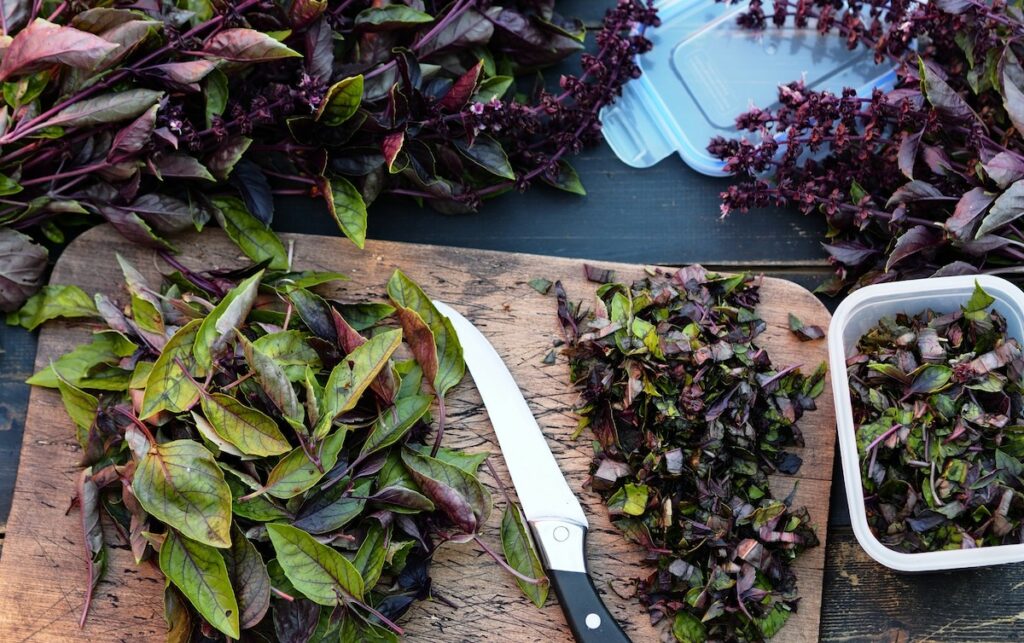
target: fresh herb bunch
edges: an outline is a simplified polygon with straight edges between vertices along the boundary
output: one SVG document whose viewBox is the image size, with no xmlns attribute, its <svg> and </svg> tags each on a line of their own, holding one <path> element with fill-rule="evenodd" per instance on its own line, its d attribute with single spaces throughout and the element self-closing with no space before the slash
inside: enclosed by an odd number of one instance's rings
<svg viewBox="0 0 1024 643">
<path fill-rule="evenodd" d="M 654 11 L 642 3 L 626 0 L 610 11 L 597 37 L 598 53 L 581 55 L 582 76 L 562 76 L 560 92 L 551 93 L 541 83 L 529 93 L 518 93 L 515 80 L 583 50 L 584 26 L 555 12 L 553 0 L 482 0 L 383 2 L 364 0 L 195 0 L 184 10 L 174 3 L 141 2 L 122 9 L 102 3 L 47 0 L 40 2 L 8 2 L 1 13 L 5 52 L 0 70 L 4 100 L 0 113 L 0 198 L 0 244 L 0 310 L 15 310 L 42 282 L 46 253 L 19 229 L 61 242 L 67 227 L 106 219 L 131 241 L 169 250 L 165 235 L 205 224 L 215 213 L 203 194 L 226 180 L 264 225 L 272 223 L 274 195 L 306 195 L 323 200 L 344 234 L 362 247 L 366 231 L 366 207 L 382 194 L 409 195 L 444 212 L 473 212 L 485 198 L 541 181 L 580 195 L 584 189 L 566 158 L 600 139 L 598 113 L 638 71 L 632 57 L 651 46 L 632 26 L 656 23 Z"/>
<path fill-rule="evenodd" d="M 99 293 L 93 300 L 75 286 L 48 286 L 47 297 L 21 312 L 43 319 L 59 316 L 103 319 L 103 330 L 32 377 L 29 383 L 58 389 L 76 429 L 83 465 L 76 501 L 81 514 L 90 585 L 81 620 L 84 624 L 93 590 L 103 575 L 107 556 L 102 523 L 111 522 L 121 543 L 129 546 L 137 562 L 153 560 L 168 579 L 165 599 L 170 641 L 260 635 L 264 641 L 394 641 L 403 633 L 397 622 L 415 601 L 430 596 L 429 564 L 437 547 L 446 542 L 475 542 L 514 575 L 528 597 L 543 606 L 548 587 L 518 507 L 508 503 L 500 530 L 507 563 L 478 535 L 492 512 L 492 498 L 477 476 L 486 455 L 443 448 L 444 396 L 463 379 L 465 368 L 455 332 L 417 285 L 397 270 L 386 286 L 391 303 L 342 304 L 326 300 L 309 289 L 345 277 L 341 274 L 267 269 L 267 262 L 240 271 L 199 273 L 182 268 L 171 272 L 160 290 L 122 258 L 127 293 L 119 303 Z M 437 404 L 436 431 L 430 443 L 431 407 Z"/>
<path fill-rule="evenodd" d="M 767 11 L 760 0 L 753 0 L 739 24 L 759 30 L 768 23 L 813 28 L 845 38 L 849 46 L 872 49 L 879 64 L 895 65 L 899 79 L 895 89 L 862 98 L 849 88 L 840 95 L 810 90 L 800 81 L 780 86 L 778 108 L 754 109 L 736 118 L 739 129 L 761 135 L 759 142 L 714 139 L 708 149 L 742 180 L 722 193 L 722 215 L 755 207 L 792 205 L 806 214 L 821 213 L 830 225 L 824 245 L 835 267 L 835 277 L 821 288 L 829 294 L 873 283 L 930 276 L 986 273 L 1020 277 L 1024 258 L 1024 237 L 1020 224 L 1024 194 L 1024 68 L 1019 40 L 1024 31 L 1024 19 L 1014 3 L 984 0 L 834 2 L 778 0 Z"/>
<path fill-rule="evenodd" d="M 673 634 L 679 641 L 760 640 L 776 635 L 797 605 L 797 580 L 790 563 L 806 548 L 819 544 L 805 511 L 773 496 L 766 476 L 776 471 L 794 474 L 803 462 L 786 448 L 804 444 L 797 422 L 824 387 L 825 364 L 807 378 L 794 366 L 775 370 L 766 351 L 754 342 L 767 325 L 757 316 L 758 286 L 750 276 L 722 276 L 695 265 L 672 274 L 657 273 L 630 286 L 613 282 L 599 288 L 594 312 L 587 314 L 571 304 L 557 283 L 560 320 L 569 342 L 571 377 L 583 396 L 581 429 L 588 426 L 596 439 L 591 486 L 605 498 L 615 525 L 631 540 L 646 548 L 655 571 L 640 582 L 641 598 L 656 622 L 671 617 Z"/>
<path fill-rule="evenodd" d="M 978 285 L 969 301 L 954 313 L 940 314 L 928 310 L 913 316 L 905 314 L 884 318 L 858 341 L 856 354 L 847 360 L 868 522 L 874 534 L 888 548 L 907 553 L 1024 543 L 1024 419 L 1024 358 L 1018 340 L 1007 336 L 1006 319 L 990 307 L 994 300 Z"/>
</svg>

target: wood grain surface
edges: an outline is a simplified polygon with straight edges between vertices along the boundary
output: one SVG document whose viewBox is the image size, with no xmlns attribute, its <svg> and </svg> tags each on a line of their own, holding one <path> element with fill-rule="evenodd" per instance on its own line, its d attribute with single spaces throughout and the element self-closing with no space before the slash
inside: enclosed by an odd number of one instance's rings
<svg viewBox="0 0 1024 643">
<path fill-rule="evenodd" d="M 595 285 L 583 280 L 581 260 L 371 241 L 361 253 L 344 239 L 285 234 L 285 242 L 294 242 L 295 269 L 341 270 L 353 279 L 324 294 L 346 301 L 384 298 L 384 285 L 394 268 L 401 267 L 434 297 L 445 300 L 477 324 L 507 362 L 545 432 L 568 481 L 585 507 L 591 525 L 589 560 L 595 581 L 609 606 L 636 642 L 663 638 L 633 597 L 630 579 L 645 574 L 639 551 L 612 527 L 599 497 L 583 486 L 592 452 L 588 439 L 570 440 L 576 421 L 572 409 L 577 397 L 568 382 L 566 359 L 560 355 L 554 365 L 542 362 L 559 337 L 553 295 L 541 296 L 525 283 L 533 277 L 563 280 L 571 298 L 590 301 Z M 162 641 L 162 578 L 152 566 L 135 567 L 127 549 L 112 549 L 106 579 L 99 585 L 85 630 L 76 627 L 87 580 L 77 511 L 66 512 L 74 490 L 79 449 L 57 393 L 37 388 L 31 393 L 17 482 L 0 565 L 0 641 Z M 542 611 L 529 604 L 510 579 L 474 545 L 446 545 L 438 552 L 432 571 L 436 595 L 445 599 L 419 603 L 401 620 L 411 641 L 571 641 L 554 596 Z M 54 270 L 52 282 L 80 284 L 88 293 L 100 291 L 123 298 L 114 252 L 120 252 L 152 278 L 164 267 L 152 252 L 128 244 L 105 226 L 86 232 L 67 249 Z M 810 371 L 825 358 L 824 342 L 800 343 L 788 330 L 786 314 L 793 311 L 807 323 L 827 326 L 830 314 L 812 294 L 789 282 L 765 278 L 760 313 L 769 325 L 761 339 L 778 367 L 796 363 Z M 816 410 L 800 423 L 806 439 L 800 476 L 772 478 L 774 491 L 786 496 L 798 481 L 794 502 L 808 506 L 821 538 L 825 542 L 835 436 L 830 386 L 826 386 Z M 496 442 L 473 382 L 468 378 L 451 393 L 446 446 L 490 452 L 498 475 L 510 484 Z M 809 551 L 799 562 L 801 607 L 777 639 L 798 642 L 818 640 L 824 560 L 824 546 Z M 177 239 L 182 262 L 194 268 L 235 267 L 246 262 L 218 230 Z M 36 363 L 39 368 L 88 337 L 91 327 L 82 323 L 50 322 L 41 332 Z M 616 270 L 618 279 L 629 280 L 643 275 L 640 265 L 600 264 Z M 498 512 L 483 531 L 486 539 L 498 545 Z M 484 482 L 493 489 L 497 486 L 484 472 Z"/>
</svg>

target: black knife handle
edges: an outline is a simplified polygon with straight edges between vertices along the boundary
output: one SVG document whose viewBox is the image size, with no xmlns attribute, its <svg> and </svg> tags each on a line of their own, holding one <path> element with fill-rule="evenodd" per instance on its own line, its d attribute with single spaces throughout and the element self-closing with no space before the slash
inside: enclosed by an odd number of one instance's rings
<svg viewBox="0 0 1024 643">
<path fill-rule="evenodd" d="M 554 588 L 575 640 L 579 643 L 630 643 L 630 639 L 626 636 L 602 601 L 589 575 L 585 573 L 554 570 L 549 570 L 548 575 Z"/>
</svg>

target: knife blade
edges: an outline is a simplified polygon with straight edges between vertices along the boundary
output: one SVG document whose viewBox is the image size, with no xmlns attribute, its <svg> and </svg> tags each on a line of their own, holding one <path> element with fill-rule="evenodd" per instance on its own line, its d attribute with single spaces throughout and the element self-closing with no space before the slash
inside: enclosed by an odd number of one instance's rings
<svg viewBox="0 0 1024 643">
<path fill-rule="evenodd" d="M 543 564 L 548 574 L 575 640 L 582 643 L 629 643 L 628 639 L 601 600 L 587 570 L 585 549 L 588 523 L 580 503 L 568 485 L 532 412 L 502 358 L 478 328 L 456 311 L 442 302 L 434 301 L 435 306 L 451 323 L 462 346 L 466 364 L 482 398 Z"/>
</svg>

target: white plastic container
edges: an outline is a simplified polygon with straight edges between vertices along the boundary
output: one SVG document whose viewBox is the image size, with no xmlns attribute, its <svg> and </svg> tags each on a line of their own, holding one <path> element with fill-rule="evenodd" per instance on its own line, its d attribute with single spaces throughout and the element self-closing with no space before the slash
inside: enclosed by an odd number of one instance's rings
<svg viewBox="0 0 1024 643">
<path fill-rule="evenodd" d="M 995 299 L 994 308 L 1006 318 L 1008 335 L 1024 343 L 1024 293 L 1008 281 L 989 275 L 972 275 L 907 281 L 874 285 L 856 291 L 842 302 L 833 316 L 828 335 L 829 353 L 841 458 L 852 525 L 856 538 L 864 550 L 879 563 L 898 571 L 919 572 L 992 565 L 1024 561 L 1024 544 L 917 553 L 901 553 L 886 547 L 870 531 L 864 506 L 862 481 L 846 364 L 846 359 L 854 354 L 858 340 L 883 317 L 903 313 L 914 315 L 928 308 L 940 313 L 953 312 L 969 300 L 977 281 L 987 293 Z"/>
</svg>

